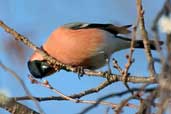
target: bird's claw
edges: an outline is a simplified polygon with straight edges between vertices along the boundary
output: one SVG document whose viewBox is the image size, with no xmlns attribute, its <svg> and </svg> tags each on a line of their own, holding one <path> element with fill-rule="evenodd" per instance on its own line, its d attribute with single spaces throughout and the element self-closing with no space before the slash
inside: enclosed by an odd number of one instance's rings
<svg viewBox="0 0 171 114">
<path fill-rule="evenodd" d="M 81 76 L 82 77 L 84 74 L 84 68 L 82 66 L 78 66 L 76 69 L 76 70 L 78 74 L 78 75 L 79 80 Z"/>
</svg>

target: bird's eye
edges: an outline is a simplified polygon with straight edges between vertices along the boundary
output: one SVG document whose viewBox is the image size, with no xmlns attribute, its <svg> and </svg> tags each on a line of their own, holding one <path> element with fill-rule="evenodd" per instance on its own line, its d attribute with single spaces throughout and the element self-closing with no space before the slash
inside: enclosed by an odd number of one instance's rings
<svg viewBox="0 0 171 114">
<path fill-rule="evenodd" d="M 54 68 L 51 67 L 47 62 L 43 60 L 44 61 L 35 60 L 33 61 L 29 61 L 28 63 L 28 67 L 31 74 L 36 78 L 42 78 L 51 74 L 55 72 Z"/>
</svg>

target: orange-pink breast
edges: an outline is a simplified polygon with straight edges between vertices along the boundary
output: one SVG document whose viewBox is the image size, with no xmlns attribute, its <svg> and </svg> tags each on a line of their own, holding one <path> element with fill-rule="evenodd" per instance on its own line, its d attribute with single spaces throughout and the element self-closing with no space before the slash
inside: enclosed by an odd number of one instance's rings
<svg viewBox="0 0 171 114">
<path fill-rule="evenodd" d="M 99 50 L 103 44 L 105 36 L 104 37 L 105 33 L 101 30 L 95 29 L 85 29 L 73 30 L 66 28 L 61 27 L 61 28 L 58 29 L 54 31 L 48 39 L 43 46 L 43 47 L 50 55 L 54 57 L 61 62 L 67 64 L 77 66 L 81 65 L 82 66 L 86 66 L 90 64 L 91 57 L 93 57 L 99 53 Z"/>
</svg>

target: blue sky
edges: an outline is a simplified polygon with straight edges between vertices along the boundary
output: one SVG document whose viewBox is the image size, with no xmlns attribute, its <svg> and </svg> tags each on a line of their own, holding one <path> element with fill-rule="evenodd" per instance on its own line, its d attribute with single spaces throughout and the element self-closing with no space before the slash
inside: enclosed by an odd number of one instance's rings
<svg viewBox="0 0 171 114">
<path fill-rule="evenodd" d="M 55 28 L 66 23 L 75 22 L 80 22 L 111 23 L 119 25 L 130 24 L 134 24 L 136 20 L 136 4 L 135 0 L 26 0 L 0 0 L 0 19 L 20 33 L 23 34 L 39 46 L 46 41 L 46 39 Z M 4 45 L 6 41 L 12 40 L 9 35 L 0 28 L 0 61 L 18 73 L 18 74 L 23 80 L 33 95 L 38 96 L 46 96 L 57 95 L 45 88 L 35 85 L 31 84 L 27 77 L 29 73 L 27 66 L 27 61 L 33 50 L 26 48 L 27 52 L 23 62 L 19 62 L 17 59 L 17 54 L 12 51 L 12 53 L 7 53 Z M 76 74 L 70 72 L 60 71 L 60 72 L 46 78 L 53 86 L 62 92 L 66 95 L 77 93 L 84 90 L 98 86 L 105 79 L 84 76 L 81 80 L 78 79 Z M 58 114 L 56 113 L 65 114 L 75 114 L 79 112 L 87 106 L 87 104 L 77 104 L 67 101 L 50 101 L 48 102 L 41 102 L 40 104 L 46 114 Z M 19 83 L 11 75 L 0 68 L 0 73 L 1 77 L 0 82 L 0 88 L 9 92 L 9 96 L 20 96 L 25 95 L 23 90 Z M 156 14 L 162 6 L 164 0 L 157 0 L 157 2 L 154 0 L 143 0 L 143 3 L 145 11 L 145 16 L 146 26 L 149 31 L 151 26 L 154 18 Z M 134 54 L 135 62 L 130 70 L 131 74 L 136 75 L 148 75 L 147 68 L 146 58 L 143 50 L 137 49 Z M 111 85 L 99 93 L 83 97 L 83 99 L 88 100 L 94 100 L 109 93 L 114 92 L 118 92 L 125 89 L 122 83 L 117 83 Z M 130 50 L 124 50 L 114 54 L 113 57 L 118 60 L 119 64 L 123 67 L 126 62 L 125 55 Z M 89 114 L 100 114 L 105 112 L 106 106 L 99 106 L 88 113 Z M 35 105 L 31 101 L 26 101 L 23 103 L 35 109 Z M 134 109 L 125 108 L 125 114 L 135 113 Z M 119 103 L 120 98 L 108 99 L 115 103 Z M 158 55 L 157 53 L 153 52 L 154 57 Z M 153 36 L 151 32 L 149 32 L 149 36 Z M 6 114 L 1 110 L 0 108 L 0 113 Z M 118 73 L 115 69 L 113 73 Z"/>
</svg>

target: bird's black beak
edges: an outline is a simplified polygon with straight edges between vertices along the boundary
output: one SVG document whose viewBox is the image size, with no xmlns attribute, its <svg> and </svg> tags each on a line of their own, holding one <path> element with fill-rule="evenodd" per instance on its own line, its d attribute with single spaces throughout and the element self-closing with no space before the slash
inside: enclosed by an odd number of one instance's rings
<svg viewBox="0 0 171 114">
<path fill-rule="evenodd" d="M 33 77 L 38 78 L 43 78 L 49 75 L 50 75 L 55 72 L 54 68 L 51 66 L 44 60 L 38 61 L 40 60 L 35 60 L 31 61 L 28 61 L 28 68 Z"/>
</svg>

